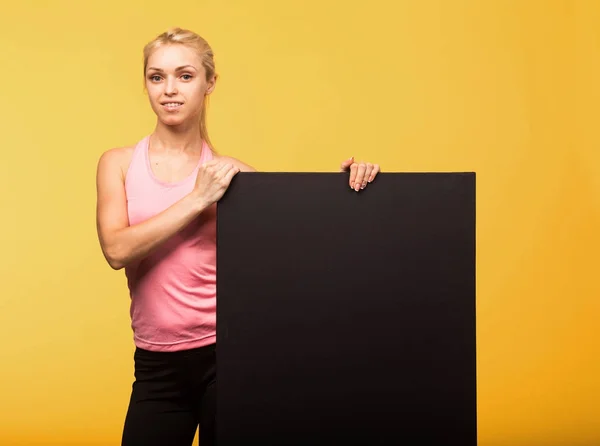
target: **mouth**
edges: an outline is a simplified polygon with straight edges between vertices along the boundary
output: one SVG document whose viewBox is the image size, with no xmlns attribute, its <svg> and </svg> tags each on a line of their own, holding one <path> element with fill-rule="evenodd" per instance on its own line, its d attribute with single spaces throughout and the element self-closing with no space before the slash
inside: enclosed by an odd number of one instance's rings
<svg viewBox="0 0 600 446">
<path fill-rule="evenodd" d="M 176 110 L 182 106 L 184 104 L 180 102 L 168 102 L 166 103 L 162 103 L 161 105 L 166 109 L 170 111 L 175 110 Z"/>
</svg>

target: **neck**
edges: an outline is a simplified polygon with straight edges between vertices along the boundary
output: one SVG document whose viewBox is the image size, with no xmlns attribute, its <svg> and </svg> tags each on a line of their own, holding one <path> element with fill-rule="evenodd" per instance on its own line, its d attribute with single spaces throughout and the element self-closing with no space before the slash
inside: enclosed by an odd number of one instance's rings
<svg viewBox="0 0 600 446">
<path fill-rule="evenodd" d="M 151 137 L 151 141 L 154 148 L 160 150 L 166 150 L 170 152 L 189 152 L 193 153 L 201 151 L 203 142 L 200 132 L 199 125 L 187 126 L 167 126 L 158 122 L 154 131 Z"/>
</svg>

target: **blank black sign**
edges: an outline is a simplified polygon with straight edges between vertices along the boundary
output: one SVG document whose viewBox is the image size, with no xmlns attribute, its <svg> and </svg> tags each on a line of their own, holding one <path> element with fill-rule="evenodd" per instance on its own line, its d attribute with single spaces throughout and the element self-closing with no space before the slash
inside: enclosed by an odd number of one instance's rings
<svg viewBox="0 0 600 446">
<path fill-rule="evenodd" d="M 217 425 L 219 446 L 259 445 L 263 446 L 302 445 L 400 445 L 471 446 L 477 444 L 475 278 L 475 175 L 471 173 L 382 173 L 368 188 L 358 193 L 350 190 L 346 174 L 312 173 L 239 173 L 218 206 L 217 311 Z"/>
</svg>

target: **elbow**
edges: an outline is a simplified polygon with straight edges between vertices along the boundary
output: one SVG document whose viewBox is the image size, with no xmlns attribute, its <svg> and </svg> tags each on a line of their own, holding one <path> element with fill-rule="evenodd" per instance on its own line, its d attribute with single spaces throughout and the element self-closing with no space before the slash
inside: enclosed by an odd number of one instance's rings
<svg viewBox="0 0 600 446">
<path fill-rule="evenodd" d="M 128 246 L 122 242 L 122 240 L 114 232 L 110 233 L 99 231 L 99 243 L 101 251 L 108 265 L 114 270 L 120 270 L 127 266 L 131 252 Z"/>
<path fill-rule="evenodd" d="M 107 261 L 109 265 L 113 270 L 117 271 L 123 269 L 125 266 L 125 264 L 121 261 L 117 259 L 111 258 L 107 258 Z"/>
<path fill-rule="evenodd" d="M 114 270 L 119 270 L 123 269 L 126 265 L 126 263 L 123 255 L 116 249 L 104 248 L 103 253 L 105 258 L 110 267 Z"/>
</svg>

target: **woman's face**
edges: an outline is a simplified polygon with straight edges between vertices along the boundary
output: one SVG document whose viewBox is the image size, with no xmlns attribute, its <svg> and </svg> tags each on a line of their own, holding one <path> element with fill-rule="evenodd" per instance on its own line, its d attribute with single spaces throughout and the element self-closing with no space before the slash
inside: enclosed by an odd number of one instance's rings
<svg viewBox="0 0 600 446">
<path fill-rule="evenodd" d="M 180 44 L 162 46 L 153 52 L 148 59 L 145 83 L 151 105 L 159 120 L 166 125 L 173 126 L 199 121 L 202 107 L 205 96 L 213 91 L 215 83 L 214 79 L 206 80 L 206 73 L 199 56 L 193 49 Z"/>
</svg>

